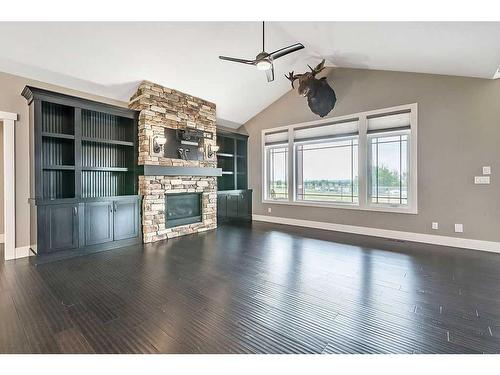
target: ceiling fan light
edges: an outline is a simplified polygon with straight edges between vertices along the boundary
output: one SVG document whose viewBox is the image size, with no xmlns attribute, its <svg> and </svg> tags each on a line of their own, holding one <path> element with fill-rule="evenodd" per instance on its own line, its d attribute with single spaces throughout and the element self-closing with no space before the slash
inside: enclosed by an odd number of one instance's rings
<svg viewBox="0 0 500 375">
<path fill-rule="evenodd" d="M 267 70 L 271 69 L 272 65 L 270 61 L 266 59 L 262 59 L 264 60 L 259 60 L 256 64 L 257 69 L 260 70 Z"/>
</svg>

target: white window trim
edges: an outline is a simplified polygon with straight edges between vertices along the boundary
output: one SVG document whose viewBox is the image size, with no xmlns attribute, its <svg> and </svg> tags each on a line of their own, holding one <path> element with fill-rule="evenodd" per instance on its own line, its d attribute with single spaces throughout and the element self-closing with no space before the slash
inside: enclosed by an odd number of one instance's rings
<svg viewBox="0 0 500 375">
<path fill-rule="evenodd" d="M 418 214 L 418 194 L 417 183 L 418 179 L 417 158 L 418 103 L 410 104 L 368 111 L 342 116 L 283 126 L 262 130 L 261 135 L 262 165 L 262 204 L 268 204 L 344 209 L 412 214 Z M 332 203 L 309 201 L 296 201 L 296 177 L 295 170 L 296 166 L 295 143 L 293 139 L 294 129 L 306 126 L 326 124 L 355 118 L 359 118 L 358 155 L 358 168 L 359 192 L 358 203 L 344 203 L 338 202 Z M 368 175 L 367 155 L 368 149 L 367 116 L 380 115 L 410 109 L 410 128 L 409 133 L 410 137 L 409 150 L 410 157 L 408 189 L 408 206 L 398 206 L 369 203 L 367 187 Z M 288 192 L 288 200 L 272 200 L 266 199 L 267 166 L 266 159 L 265 134 L 271 132 L 275 132 L 281 130 L 288 130 Z"/>
<path fill-rule="evenodd" d="M 309 140 L 303 141 L 293 142 L 293 163 L 294 169 L 293 180 L 293 185 L 294 189 L 293 193 L 294 202 L 299 203 L 305 203 L 306 206 L 308 202 L 317 205 L 325 204 L 334 206 L 338 205 L 343 208 L 351 206 L 355 207 L 359 206 L 359 196 L 358 198 L 358 202 L 331 202 L 308 200 L 297 200 L 297 173 L 295 173 L 297 170 L 297 145 L 312 144 L 329 141 L 326 137 L 323 141 L 313 140 Z M 359 135 L 347 135 L 345 136 L 338 136 L 330 140 L 335 141 L 342 141 L 355 139 L 358 140 L 358 156 L 359 154 Z M 359 160 L 358 162 L 358 169 L 359 167 Z"/>
<path fill-rule="evenodd" d="M 268 181 L 269 177 L 269 171 L 268 169 L 269 165 L 269 161 L 267 160 L 267 156 L 266 152 L 270 149 L 283 148 L 286 146 L 284 145 L 271 145 L 269 146 L 264 146 L 263 148 L 264 152 L 263 157 L 263 177 L 264 175 L 263 184 L 263 200 L 265 200 L 275 202 L 288 202 L 289 198 L 285 199 L 286 198 L 280 199 L 270 200 L 266 200 L 268 187 L 266 182 Z M 290 196 L 289 193 L 290 189 L 289 182 L 290 179 L 288 173 L 287 175 L 287 179 L 288 197 Z M 288 153 L 287 157 L 289 161 L 290 159 L 290 154 Z"/>
</svg>

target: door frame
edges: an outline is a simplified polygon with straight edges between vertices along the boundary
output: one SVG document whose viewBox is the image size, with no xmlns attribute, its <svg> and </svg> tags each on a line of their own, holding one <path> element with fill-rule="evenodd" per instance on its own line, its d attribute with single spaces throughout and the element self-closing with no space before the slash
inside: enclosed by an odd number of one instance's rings
<svg viewBox="0 0 500 375">
<path fill-rule="evenodd" d="M 9 260 L 24 256 L 20 254 L 16 257 L 16 249 L 15 245 L 16 239 L 15 208 L 15 130 L 14 126 L 19 116 L 15 113 L 4 112 L 0 111 L 0 123 L 3 127 L 3 159 L 4 157 L 3 168 L 4 198 L 4 259 Z"/>
</svg>

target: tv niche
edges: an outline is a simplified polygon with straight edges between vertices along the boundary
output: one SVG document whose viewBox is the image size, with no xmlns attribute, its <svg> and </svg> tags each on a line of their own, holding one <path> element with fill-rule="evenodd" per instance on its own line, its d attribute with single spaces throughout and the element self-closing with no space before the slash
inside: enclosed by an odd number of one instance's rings
<svg viewBox="0 0 500 375">
<path fill-rule="evenodd" d="M 166 213 L 166 227 L 170 228 L 178 226 L 202 222 L 202 193 L 176 193 L 174 194 L 167 194 L 165 199 Z"/>
</svg>

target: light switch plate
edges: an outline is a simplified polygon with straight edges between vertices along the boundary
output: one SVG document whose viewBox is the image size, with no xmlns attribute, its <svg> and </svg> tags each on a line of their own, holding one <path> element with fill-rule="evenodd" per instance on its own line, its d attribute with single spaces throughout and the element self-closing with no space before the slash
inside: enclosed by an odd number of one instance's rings
<svg viewBox="0 0 500 375">
<path fill-rule="evenodd" d="M 431 226 L 433 230 L 435 230 L 439 229 L 439 223 L 437 222 L 432 222 L 432 225 Z"/>
<path fill-rule="evenodd" d="M 267 212 L 270 213 L 272 212 L 272 208 L 270 207 L 268 207 Z"/>
<path fill-rule="evenodd" d="M 463 224 L 455 224 L 455 232 L 460 233 L 464 232 L 463 231 Z"/>
<path fill-rule="evenodd" d="M 484 166 L 483 165 L 482 170 L 483 175 L 491 175 L 491 167 L 489 166 Z"/>
<path fill-rule="evenodd" d="M 474 179 L 474 184 L 490 184 L 490 176 L 475 176 Z"/>
</svg>

